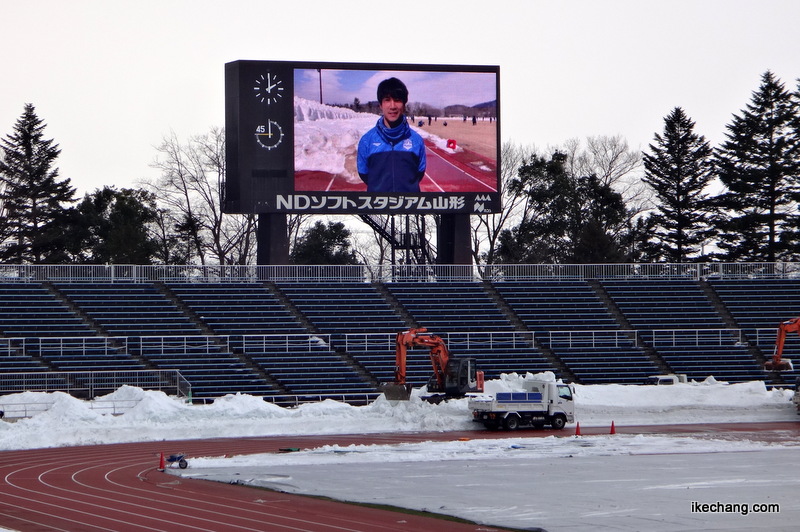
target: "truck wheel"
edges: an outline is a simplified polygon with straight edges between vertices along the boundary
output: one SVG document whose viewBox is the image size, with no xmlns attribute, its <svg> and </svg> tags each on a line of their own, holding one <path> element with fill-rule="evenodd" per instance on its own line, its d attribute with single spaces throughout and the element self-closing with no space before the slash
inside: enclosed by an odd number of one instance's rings
<svg viewBox="0 0 800 532">
<path fill-rule="evenodd" d="M 519 428 L 520 420 L 517 415 L 510 415 L 505 418 L 504 423 L 505 428 L 510 431 L 513 431 Z"/>
<path fill-rule="evenodd" d="M 560 430 L 564 428 L 566 424 L 566 418 L 561 415 L 557 415 L 552 418 L 550 423 L 552 428 L 556 430 Z"/>
</svg>

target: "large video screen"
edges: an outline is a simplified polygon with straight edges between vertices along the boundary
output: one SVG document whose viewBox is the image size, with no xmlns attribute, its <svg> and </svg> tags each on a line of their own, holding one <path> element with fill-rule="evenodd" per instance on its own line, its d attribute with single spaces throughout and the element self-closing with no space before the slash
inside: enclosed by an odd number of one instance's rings
<svg viewBox="0 0 800 532">
<path fill-rule="evenodd" d="M 499 155 L 500 151 L 499 96 L 499 66 L 404 65 L 254 61 L 237 61 L 226 64 L 226 177 L 224 211 L 230 213 L 357 213 L 361 214 L 414 213 L 488 213 L 500 211 Z"/>
</svg>

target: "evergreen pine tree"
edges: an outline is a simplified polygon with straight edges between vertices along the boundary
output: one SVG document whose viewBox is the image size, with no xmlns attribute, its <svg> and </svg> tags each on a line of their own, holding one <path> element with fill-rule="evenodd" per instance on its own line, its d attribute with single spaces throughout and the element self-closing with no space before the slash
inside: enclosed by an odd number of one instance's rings
<svg viewBox="0 0 800 532">
<path fill-rule="evenodd" d="M 351 248 L 350 237 L 351 233 L 342 222 L 328 222 L 328 224 L 318 221 L 312 227 L 308 228 L 295 245 L 290 254 L 290 259 L 293 264 L 308 265 L 352 265 L 359 264 L 355 253 Z"/>
<path fill-rule="evenodd" d="M 0 178 L 2 185 L 0 196 L 6 220 L 3 247 L 0 251 L 0 260 L 22 263 L 60 262 L 64 255 L 65 240 L 64 230 L 65 204 L 72 202 L 75 191 L 68 179 L 58 181 L 59 171 L 54 165 L 61 150 L 53 140 L 44 138 L 45 123 L 37 116 L 33 105 L 26 104 L 22 115 L 14 126 L 14 131 L 0 142 L 3 153 L 0 163 Z"/>
<path fill-rule="evenodd" d="M 748 105 L 728 126 L 727 140 L 717 152 L 716 161 L 718 175 L 727 190 L 716 198 L 721 213 L 716 223 L 719 229 L 719 244 L 724 260 L 737 261 L 741 260 L 756 261 L 796 260 L 799 255 L 796 250 L 797 236 L 793 229 L 797 226 L 796 214 L 800 175 L 800 140 L 797 133 L 798 101 L 770 71 L 763 74 L 759 90 L 754 92 Z"/>
<path fill-rule="evenodd" d="M 693 132 L 695 124 L 680 107 L 676 107 L 665 119 L 663 135 L 655 134 L 654 143 L 649 145 L 651 154 L 643 153 L 645 172 L 643 180 L 654 189 L 657 199 L 657 211 L 650 221 L 655 228 L 654 240 L 657 257 L 670 262 L 685 262 L 693 257 L 699 257 L 702 253 L 702 244 L 712 235 L 710 206 L 704 190 L 713 177 L 712 149 L 704 137 Z"/>
<path fill-rule="evenodd" d="M 141 189 L 117 189 L 107 186 L 85 196 L 77 206 L 69 211 L 70 222 L 67 226 L 68 252 L 72 261 L 88 264 L 151 264 L 158 250 L 158 242 L 151 234 L 150 226 L 156 224 L 158 213 L 153 195 Z"/>
<path fill-rule="evenodd" d="M 621 246 L 620 231 L 625 227 L 626 209 L 622 195 L 594 175 L 576 176 L 567 170 L 567 155 L 556 151 L 550 160 L 536 156 L 520 166 L 517 177 L 509 182 L 509 187 L 526 196 L 527 208 L 518 226 L 502 231 L 498 240 L 498 259 L 505 263 L 563 263 L 624 262 L 625 255 Z"/>
</svg>

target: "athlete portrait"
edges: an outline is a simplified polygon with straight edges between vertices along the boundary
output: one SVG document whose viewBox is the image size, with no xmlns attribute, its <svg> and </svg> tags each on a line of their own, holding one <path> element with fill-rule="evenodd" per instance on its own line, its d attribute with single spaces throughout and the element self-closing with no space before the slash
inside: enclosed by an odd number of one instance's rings
<svg viewBox="0 0 800 532">
<path fill-rule="evenodd" d="M 389 192 L 412 193 L 420 191 L 420 183 L 426 172 L 426 154 L 424 141 L 420 135 L 411 129 L 405 114 L 405 110 L 409 94 L 406 85 L 399 79 L 392 77 L 381 82 L 377 89 L 377 96 L 382 114 L 375 126 L 362 136 L 358 144 L 357 157 L 357 170 L 360 177 L 366 184 L 368 192 Z"/>
</svg>

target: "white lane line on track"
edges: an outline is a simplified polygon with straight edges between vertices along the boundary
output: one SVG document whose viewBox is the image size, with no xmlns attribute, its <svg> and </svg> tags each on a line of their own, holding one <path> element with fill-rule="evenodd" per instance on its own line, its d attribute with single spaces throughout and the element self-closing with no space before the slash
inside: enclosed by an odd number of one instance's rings
<svg viewBox="0 0 800 532">
<path fill-rule="evenodd" d="M 12 475 L 20 474 L 44 466 L 59 464 L 59 466 L 40 473 L 37 477 L 39 484 L 57 491 L 77 492 L 51 485 L 43 480 L 44 475 L 66 467 L 70 467 L 77 464 L 70 464 L 64 465 L 61 461 L 47 464 L 38 463 L 9 473 L 4 477 L 7 485 L 17 489 L 24 493 L 40 495 L 32 501 L 30 495 L 24 496 L 4 491 L 3 496 L 3 503 L 7 502 L 8 498 L 13 498 L 28 503 L 25 511 L 52 517 L 64 521 L 82 525 L 91 529 L 102 530 L 114 530 L 97 525 L 92 521 L 79 521 L 75 519 L 65 517 L 63 512 L 51 513 L 29 506 L 33 502 L 40 507 L 48 507 L 63 511 L 73 512 L 80 515 L 84 515 L 97 520 L 98 517 L 104 520 L 112 522 L 130 526 L 131 522 L 100 514 L 78 509 L 74 506 L 70 506 L 49 502 L 56 500 L 77 505 L 81 505 L 91 508 L 97 508 L 110 510 L 114 513 L 127 514 L 138 517 L 140 514 L 121 510 L 119 507 L 108 507 L 72 497 L 66 497 L 47 491 L 42 491 L 24 487 L 11 480 Z M 164 529 L 140 525 L 133 525 L 142 530 L 150 530 L 159 531 Z"/>
<path fill-rule="evenodd" d="M 47 530 L 49 532 L 57 531 L 60 532 L 73 532 L 73 529 L 67 529 L 54 527 L 51 523 L 46 523 L 38 521 L 35 521 L 27 517 L 20 516 L 17 512 L 13 514 L 8 513 L 4 513 L 0 510 L 0 517 L 4 517 L 15 520 L 31 524 L 36 526 L 43 530 Z"/>
<path fill-rule="evenodd" d="M 490 192 L 497 192 L 497 189 L 475 177 L 461 168 L 457 166 L 445 158 L 438 154 L 433 153 L 437 158 L 437 159 L 443 162 L 464 175 L 469 179 L 479 184 L 484 187 L 488 188 Z"/>
<path fill-rule="evenodd" d="M 310 532 L 317 529 L 321 526 L 327 529 L 345 532 L 358 532 L 364 529 L 355 529 L 307 519 L 301 519 L 266 511 L 267 505 L 253 502 L 249 509 L 247 501 L 226 497 L 214 496 L 219 502 L 209 501 L 207 492 L 202 494 L 202 499 L 194 498 L 163 490 L 156 492 L 111 480 L 110 475 L 135 465 L 145 463 L 137 461 L 105 471 L 103 475 L 104 480 L 115 486 L 145 495 L 125 495 L 78 480 L 75 475 L 106 466 L 95 463 L 72 473 L 71 479 L 76 485 L 98 491 L 120 495 L 122 500 L 96 495 L 90 495 L 84 490 L 79 492 L 93 498 L 116 503 L 112 506 L 21 487 L 10 481 L 6 478 L 8 484 L 26 492 L 39 494 L 47 497 L 76 503 L 117 513 L 141 517 L 143 512 L 123 511 L 119 505 L 146 510 L 144 514 L 156 512 L 166 514 L 167 518 L 160 520 L 165 523 L 181 524 L 175 517 L 183 517 L 193 520 L 192 529 L 213 531 L 221 528 L 243 530 L 262 531 L 265 519 L 288 522 L 286 524 L 270 523 L 271 530 L 285 530 L 297 532 Z M 38 474 L 39 483 L 51 489 L 75 494 L 78 490 L 72 490 L 54 485 L 45 479 L 46 475 L 59 473 L 61 469 L 83 465 L 79 463 L 65 465 L 61 462 L 54 462 L 45 465 L 59 465 Z M 251 528 L 244 524 L 234 524 L 223 519 L 230 519 L 231 503 L 236 503 L 237 518 L 251 524 L 257 528 Z M 53 503 L 41 502 L 41 504 L 97 517 L 98 515 Z M 142 530 L 162 530 L 106 517 L 101 514 L 102 518 L 135 526 Z M 200 528 L 194 525 L 195 520 L 205 522 L 214 527 L 209 529 Z M 223 521 L 197 516 L 197 511 L 220 517 Z M 145 472 L 153 472 L 154 468 L 150 466 L 133 477 L 140 481 Z M 128 502 L 132 498 L 150 503 L 146 505 Z M 165 499 L 170 499 L 173 503 L 164 509 Z M 227 511 L 208 510 L 210 505 Z M 253 513 L 254 517 L 244 517 L 241 513 Z M 61 515 L 38 512 L 44 515 L 57 516 Z M 27 466 L 25 470 L 32 469 L 38 466 Z M 103 529 L 89 523 L 85 523 L 99 529 Z M 198 508 L 189 508 L 193 503 Z M 182 478 L 174 477 L 179 483 Z M 12 495 L 21 499 L 29 498 Z M 192 493 L 191 489 L 184 492 Z"/>
</svg>

